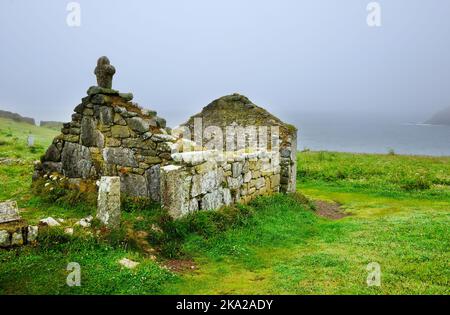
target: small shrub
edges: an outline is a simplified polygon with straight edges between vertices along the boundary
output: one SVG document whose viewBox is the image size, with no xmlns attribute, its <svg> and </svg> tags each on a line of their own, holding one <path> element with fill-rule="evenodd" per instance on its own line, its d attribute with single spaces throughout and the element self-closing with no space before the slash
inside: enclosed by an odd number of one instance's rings
<svg viewBox="0 0 450 315">
<path fill-rule="evenodd" d="M 296 193 L 291 193 L 290 195 L 294 200 L 300 204 L 304 205 L 308 207 L 312 210 L 316 210 L 315 204 L 309 199 L 306 196 L 299 192 L 294 192 Z"/>
<path fill-rule="evenodd" d="M 156 223 L 158 227 L 160 227 L 161 231 L 154 231 L 150 234 L 149 239 L 150 243 L 157 246 L 159 251 L 162 256 L 170 259 L 177 258 L 183 255 L 182 250 L 182 244 L 187 234 L 186 226 L 184 226 L 179 220 L 175 220 L 166 213 L 161 213 L 156 219 Z"/>
<path fill-rule="evenodd" d="M 410 178 L 404 179 L 403 183 L 401 186 L 401 188 L 407 191 L 426 190 L 430 189 L 432 185 L 430 181 L 423 176 L 421 176 L 414 178 Z"/>
<path fill-rule="evenodd" d="M 239 226 L 246 225 L 253 214 L 253 208 L 241 205 L 225 207 L 217 211 L 199 211 L 191 214 L 183 218 L 175 220 L 165 212 L 160 212 L 155 221 L 157 225 L 162 231 L 153 231 L 149 237 L 149 241 L 158 248 L 161 255 L 167 258 L 178 258 L 184 256 L 182 246 L 188 235 L 194 234 L 206 239 L 216 237 L 222 232 Z"/>
<path fill-rule="evenodd" d="M 231 206 L 225 207 L 217 211 L 201 211 L 183 218 L 184 224 L 187 225 L 189 232 L 203 236 L 205 238 L 209 238 L 214 236 L 218 233 L 223 232 L 229 229 L 245 225 L 247 224 L 248 220 L 253 214 L 253 210 L 251 207 L 243 205 L 235 205 Z"/>
<path fill-rule="evenodd" d="M 30 147 L 29 148 L 30 153 L 35 154 L 43 151 L 45 149 L 42 146 L 38 145 L 34 145 Z"/>
<path fill-rule="evenodd" d="M 133 212 L 151 209 L 154 209 L 156 205 L 153 201 L 148 198 L 122 196 L 121 201 L 121 207 L 124 212 Z"/>
<path fill-rule="evenodd" d="M 44 227 L 39 229 L 38 239 L 38 243 L 40 247 L 49 249 L 57 245 L 68 243 L 72 238 L 73 237 L 65 233 L 64 232 L 63 228 L 59 227 Z"/>
<path fill-rule="evenodd" d="M 318 160 L 321 161 L 325 161 L 326 159 L 326 153 L 324 151 L 320 151 L 318 155 Z"/>
<path fill-rule="evenodd" d="M 97 201 L 97 194 L 94 192 L 81 191 L 76 189 L 69 189 L 65 186 L 65 182 L 58 180 L 52 181 L 41 178 L 32 183 L 32 190 L 34 194 L 40 197 L 43 202 L 50 203 L 55 203 L 62 206 L 77 207 L 91 208 L 96 207 Z"/>
</svg>

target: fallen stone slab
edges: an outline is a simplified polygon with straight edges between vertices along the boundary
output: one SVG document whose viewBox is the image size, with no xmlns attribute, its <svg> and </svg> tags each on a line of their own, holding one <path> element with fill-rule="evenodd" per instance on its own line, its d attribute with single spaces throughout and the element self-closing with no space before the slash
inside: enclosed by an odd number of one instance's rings
<svg viewBox="0 0 450 315">
<path fill-rule="evenodd" d="M 136 268 L 139 264 L 140 263 L 127 259 L 128 258 L 124 258 L 120 260 L 119 259 L 119 264 L 120 264 L 126 268 L 131 269 L 132 269 Z"/>
<path fill-rule="evenodd" d="M 45 225 L 47 225 L 51 227 L 55 226 L 59 226 L 61 224 L 58 221 L 51 217 L 47 217 L 49 218 L 45 218 L 40 220 L 40 224 Z"/>
<path fill-rule="evenodd" d="M 8 201 L 4 202 L 0 202 L 0 223 L 4 223 L 8 222 L 17 221 L 21 220 L 21 219 L 16 201 Z"/>
<path fill-rule="evenodd" d="M 74 229 L 69 227 L 64 229 L 64 233 L 69 235 L 73 235 L 74 231 Z"/>
<path fill-rule="evenodd" d="M 89 217 L 84 218 L 79 221 L 75 223 L 75 225 L 79 225 L 83 227 L 83 228 L 87 228 L 90 227 L 92 222 L 93 218 L 92 216 L 87 216 Z"/>
</svg>

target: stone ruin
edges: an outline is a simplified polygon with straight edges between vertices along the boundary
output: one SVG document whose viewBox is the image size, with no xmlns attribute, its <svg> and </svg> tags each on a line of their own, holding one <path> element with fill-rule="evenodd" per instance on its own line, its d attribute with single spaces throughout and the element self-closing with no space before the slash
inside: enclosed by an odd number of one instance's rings
<svg viewBox="0 0 450 315">
<path fill-rule="evenodd" d="M 159 203 L 175 218 L 200 210 L 213 210 L 233 203 L 250 201 L 257 196 L 280 192 L 286 193 L 295 191 L 296 181 L 296 155 L 297 129 L 281 121 L 243 96 L 236 94 L 223 97 L 211 103 L 181 126 L 172 130 L 166 127 L 166 122 L 154 111 L 143 109 L 137 104 L 132 102 L 133 94 L 112 90 L 112 80 L 115 70 L 106 57 L 101 57 L 95 70 L 98 86 L 91 86 L 79 105 L 75 107 L 71 122 L 64 124 L 61 134 L 55 138 L 43 157 L 35 166 L 34 180 L 53 174 L 66 177 L 71 187 L 83 190 L 96 188 L 96 182 L 103 176 L 120 178 L 120 190 L 122 194 L 133 197 L 148 198 Z M 224 130 L 230 126 L 246 128 L 251 125 L 263 132 L 256 138 L 250 134 L 245 137 L 247 143 L 269 139 L 270 145 L 266 147 L 257 144 L 249 148 L 225 147 L 221 150 L 211 148 L 210 143 L 203 146 L 203 138 L 211 139 L 211 128 L 217 132 L 217 128 L 223 129 L 222 141 L 227 144 L 234 141 L 234 135 L 230 136 Z M 194 125 L 200 118 L 203 122 L 200 127 Z M 199 130 L 202 135 L 196 139 Z"/>
<path fill-rule="evenodd" d="M 45 154 L 35 168 L 34 179 L 53 173 L 61 174 L 68 178 L 71 185 L 85 189 L 94 187 L 97 180 L 103 176 L 121 176 L 121 191 L 129 196 L 140 197 L 147 197 L 159 202 L 159 168 L 171 160 L 171 146 L 175 139 L 167 133 L 165 120 L 157 116 L 156 112 L 140 108 L 137 104 L 132 102 L 133 97 L 132 93 L 121 93 L 110 88 L 114 68 L 102 56 L 95 71 L 97 75 L 100 86 L 91 86 L 87 92 L 88 96 L 83 98 L 80 104 L 75 107 L 71 122 L 64 124 L 60 135 L 55 138 Z M 109 71 L 98 69 L 106 65 Z M 109 80 L 103 76 L 110 76 Z"/>
<path fill-rule="evenodd" d="M 20 216 L 18 207 L 16 201 L 8 201 L 4 202 L 0 202 L 0 248 L 5 248 L 13 246 L 20 246 L 26 244 L 31 244 L 36 242 L 38 233 L 38 226 L 32 226 L 27 224 Z"/>
</svg>

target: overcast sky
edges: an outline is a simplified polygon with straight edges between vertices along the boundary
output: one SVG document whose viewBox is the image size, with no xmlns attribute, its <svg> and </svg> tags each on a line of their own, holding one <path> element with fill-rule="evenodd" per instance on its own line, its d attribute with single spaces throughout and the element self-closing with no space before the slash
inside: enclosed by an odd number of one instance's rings
<svg viewBox="0 0 450 315">
<path fill-rule="evenodd" d="M 347 111 L 390 113 L 413 117 L 428 116 L 435 111 L 450 105 L 450 0 L 380 0 L 382 24 L 379 28 L 369 27 L 366 22 L 368 0 L 235 0 L 81 1 L 81 27 L 69 27 L 66 22 L 68 1 L 49 1 L 1 0 L 0 8 L 0 109 L 11 110 L 41 120 L 69 120 L 73 109 L 85 95 L 88 87 L 96 83 L 93 72 L 98 56 L 107 55 L 117 70 L 112 86 L 122 92 L 133 92 L 138 103 L 144 107 L 154 109 L 173 126 L 183 121 L 214 99 L 237 91 L 287 121 L 292 115 L 306 111 L 320 111 L 324 112 Z"/>
</svg>

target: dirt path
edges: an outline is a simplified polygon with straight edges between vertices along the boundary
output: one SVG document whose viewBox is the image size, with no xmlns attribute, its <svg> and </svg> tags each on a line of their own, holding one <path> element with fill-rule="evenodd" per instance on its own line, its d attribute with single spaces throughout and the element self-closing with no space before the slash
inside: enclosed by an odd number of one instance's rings
<svg viewBox="0 0 450 315">
<path fill-rule="evenodd" d="M 314 204 L 316 209 L 315 211 L 317 215 L 333 220 L 337 220 L 342 218 L 348 216 L 348 214 L 344 213 L 344 211 L 338 203 L 322 201 L 320 200 L 316 200 L 318 201 L 314 201 Z"/>
</svg>

